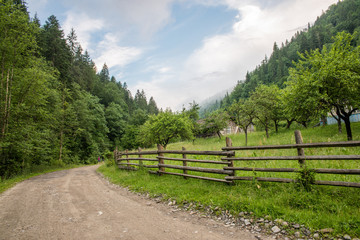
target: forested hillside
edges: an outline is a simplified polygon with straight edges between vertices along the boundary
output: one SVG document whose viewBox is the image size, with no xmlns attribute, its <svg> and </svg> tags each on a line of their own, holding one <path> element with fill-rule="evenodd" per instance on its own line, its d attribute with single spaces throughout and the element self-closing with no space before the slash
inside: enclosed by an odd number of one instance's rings
<svg viewBox="0 0 360 240">
<path fill-rule="evenodd" d="M 275 84 L 280 88 L 285 88 L 285 83 L 289 76 L 289 68 L 294 66 L 294 62 L 298 62 L 300 58 L 299 53 L 304 53 L 308 51 L 317 49 L 322 50 L 323 46 L 328 46 L 334 42 L 333 38 L 339 32 L 345 31 L 351 34 L 355 32 L 360 33 L 360 1 L 354 0 L 343 0 L 329 7 L 327 11 L 317 18 L 313 25 L 309 23 L 307 29 L 298 32 L 292 37 L 290 41 L 287 40 L 283 43 L 279 44 L 275 42 L 273 46 L 273 51 L 270 57 L 265 56 L 264 60 L 253 70 L 247 73 L 244 80 L 238 82 L 232 92 L 226 95 L 222 100 L 216 101 L 201 108 L 201 116 L 204 116 L 213 111 L 220 108 L 225 108 L 229 106 L 235 101 L 249 98 L 251 93 L 256 89 L 256 87 L 262 84 L 268 85 Z M 352 43 L 356 46 L 360 44 L 360 38 L 358 34 Z"/>
<path fill-rule="evenodd" d="M 1 58 L 0 113 L 0 125 L 1 129 L 0 140 L 0 177 L 6 178 L 34 164 L 73 163 L 87 163 L 96 162 L 99 156 L 103 156 L 115 146 L 120 144 L 131 148 L 138 130 L 137 126 L 141 125 L 146 121 L 149 114 L 157 114 L 158 110 L 155 100 L 151 97 L 148 102 L 144 91 L 137 91 L 133 97 L 126 84 L 118 81 L 110 74 L 106 63 L 98 73 L 95 65 L 87 51 L 83 49 L 77 39 L 75 29 L 66 37 L 55 15 L 51 17 L 42 25 L 36 16 L 30 17 L 26 5 L 22 0 L 0 0 L 0 54 Z"/>
</svg>

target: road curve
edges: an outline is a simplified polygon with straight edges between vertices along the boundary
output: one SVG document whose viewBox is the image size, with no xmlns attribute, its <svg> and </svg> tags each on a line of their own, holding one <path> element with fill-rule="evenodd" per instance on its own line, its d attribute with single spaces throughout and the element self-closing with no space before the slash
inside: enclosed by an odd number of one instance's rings
<svg viewBox="0 0 360 240">
<path fill-rule="evenodd" d="M 137 195 L 110 183 L 95 172 L 98 166 L 89 166 L 74 169 L 55 172 L 35 177 L 20 183 L 0 195 L 0 240 L 19 239 L 138 239 L 152 239 L 156 240 L 167 239 L 202 239 L 206 240 L 237 239 L 256 239 L 254 235 L 241 229 L 225 227 L 223 224 L 207 218 L 191 215 L 183 211 L 176 211 L 172 208 L 163 204 L 159 204 L 142 196 Z"/>
</svg>

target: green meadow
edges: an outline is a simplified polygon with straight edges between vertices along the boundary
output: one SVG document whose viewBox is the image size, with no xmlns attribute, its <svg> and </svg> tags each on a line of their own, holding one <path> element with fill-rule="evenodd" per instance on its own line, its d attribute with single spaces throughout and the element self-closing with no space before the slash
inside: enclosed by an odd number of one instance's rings
<svg viewBox="0 0 360 240">
<path fill-rule="evenodd" d="M 195 179 L 184 179 L 183 177 L 166 175 L 160 176 L 148 174 L 147 169 L 142 169 L 138 171 L 128 171 L 120 170 L 112 164 L 105 164 L 98 170 L 115 183 L 137 192 L 148 193 L 152 196 L 161 196 L 165 199 L 175 200 L 180 205 L 190 202 L 199 203 L 203 206 L 227 210 L 234 215 L 244 211 L 252 211 L 257 218 L 269 216 L 273 219 L 282 219 L 289 222 L 302 224 L 314 231 L 330 227 L 334 230 L 332 236 L 347 234 L 353 237 L 360 237 L 360 189 L 354 188 L 312 185 L 311 191 L 306 191 L 294 183 L 272 183 L 252 181 L 237 181 L 232 185 Z M 335 125 L 323 127 L 300 129 L 304 143 L 346 141 L 346 133 L 339 134 Z M 295 143 L 294 129 L 290 130 L 281 130 L 277 133 L 273 132 L 267 140 L 263 132 L 254 132 L 249 134 L 248 146 L 286 144 Z M 188 150 L 209 150 L 218 151 L 225 146 L 225 138 L 206 138 L 193 141 L 172 143 L 168 146 L 166 150 L 180 150 L 183 146 Z M 324 160 L 320 161 L 306 160 L 306 167 L 311 168 L 360 169 L 360 160 Z M 237 161 L 234 166 L 251 167 L 284 168 L 298 168 L 300 164 L 296 161 Z M 305 149 L 305 155 L 360 155 L 360 147 L 352 147 L 346 148 L 339 147 L 335 148 L 321 148 Z M 236 156 L 274 156 L 297 155 L 296 148 L 287 150 L 278 150 L 236 151 Z M 332 174 L 315 174 L 315 180 L 360 182 L 360 176 L 356 175 L 349 176 Z M 296 179 L 298 173 L 280 173 L 244 172 L 236 171 L 236 176 L 255 176 L 289 178 Z M 243 146 L 245 141 L 244 134 L 228 135 L 232 140 L 233 146 Z M 360 123 L 352 123 L 354 140 L 360 140 Z M 188 162 L 188 166 L 193 166 L 213 168 L 222 168 L 222 165 L 192 163 Z M 220 161 L 220 157 L 188 155 L 188 159 L 208 159 Z M 193 172 L 188 172 L 192 174 L 210 177 L 223 178 L 224 175 Z M 182 162 L 164 160 L 165 164 L 182 165 Z M 183 170 L 165 169 L 168 171 L 181 173 Z M 182 157 L 178 155 L 165 155 L 169 157 Z"/>
</svg>

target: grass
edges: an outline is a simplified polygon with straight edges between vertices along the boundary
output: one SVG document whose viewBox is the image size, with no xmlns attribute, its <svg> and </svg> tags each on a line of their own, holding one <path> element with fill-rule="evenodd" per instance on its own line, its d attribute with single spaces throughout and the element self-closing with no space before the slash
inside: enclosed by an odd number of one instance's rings
<svg viewBox="0 0 360 240">
<path fill-rule="evenodd" d="M 73 165 L 67 165 L 63 166 L 57 165 L 46 165 L 34 166 L 29 170 L 28 170 L 24 173 L 5 180 L 0 180 L 0 193 L 1 193 L 14 186 L 18 183 L 28 179 L 32 177 L 51 172 L 57 171 L 74 168 L 79 167 L 84 165 L 77 165 L 71 164 Z"/>
<path fill-rule="evenodd" d="M 148 193 L 153 196 L 161 195 L 166 199 L 171 198 L 181 204 L 188 202 L 195 202 L 205 206 L 217 207 L 221 209 L 229 210 L 234 216 L 243 211 L 251 211 L 257 217 L 271 216 L 272 219 L 280 218 L 286 221 L 303 224 L 314 231 L 326 228 L 334 228 L 333 236 L 340 234 L 348 234 L 353 237 L 360 237 L 360 190 L 356 188 L 335 187 L 327 186 L 313 186 L 312 191 L 308 192 L 292 184 L 269 183 L 252 181 L 243 182 L 239 181 L 232 186 L 220 183 L 191 179 L 186 180 L 181 177 L 166 175 L 162 176 L 150 175 L 144 170 L 134 172 L 122 171 L 113 166 L 104 165 L 98 169 L 113 182 L 139 192 Z M 346 141 L 346 133 L 338 134 L 336 126 L 326 126 L 317 128 L 301 130 L 304 142 Z M 264 138 L 264 132 L 257 132 L 249 134 L 249 145 L 265 145 L 295 143 L 293 130 L 282 130 L 278 133 L 272 133 L 269 139 Z M 169 145 L 167 149 L 172 150 L 178 150 L 184 147 L 189 150 L 219 150 L 226 145 L 224 139 L 211 138 L 209 139 L 199 139 L 194 142 L 180 142 Z M 342 168 L 359 169 L 360 161 L 307 161 L 306 163 L 309 168 L 319 167 L 324 168 Z M 360 154 L 360 147 L 352 148 L 305 149 L 305 155 L 317 155 Z M 298 163 L 294 161 L 267 161 L 253 162 L 236 162 L 236 166 L 267 167 L 298 167 Z M 290 155 L 296 155 L 296 150 L 267 150 L 265 151 L 255 151 L 237 152 L 237 156 Z M 316 180 L 348 181 L 360 182 L 360 176 L 347 176 L 324 174 L 315 174 Z M 262 173 L 257 172 L 256 176 L 277 177 L 286 177 L 295 178 L 294 173 Z M 244 142 L 244 134 L 230 136 L 233 142 L 233 146 L 241 146 Z M 352 124 L 354 140 L 360 140 L 360 123 Z M 236 176 L 253 176 L 254 172 L 241 172 L 237 171 Z M 168 161 L 169 164 L 181 164 L 181 162 Z M 188 156 L 188 158 L 199 158 L 204 156 Z M 188 163 L 189 166 L 201 166 L 194 163 Z M 208 174 L 205 176 L 218 177 L 223 176 Z M 206 167 L 217 167 L 212 164 Z"/>
</svg>

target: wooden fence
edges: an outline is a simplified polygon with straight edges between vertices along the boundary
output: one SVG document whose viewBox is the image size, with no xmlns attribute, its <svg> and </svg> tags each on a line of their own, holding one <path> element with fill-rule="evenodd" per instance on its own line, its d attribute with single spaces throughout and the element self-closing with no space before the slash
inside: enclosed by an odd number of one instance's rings
<svg viewBox="0 0 360 240">
<path fill-rule="evenodd" d="M 226 137 L 226 147 L 222 148 L 222 151 L 190 151 L 183 148 L 180 150 L 164 150 L 162 146 L 158 145 L 158 150 L 150 151 L 142 151 L 139 148 L 137 152 L 125 152 L 114 151 L 115 160 L 119 168 L 129 170 L 136 170 L 139 168 L 150 168 L 149 172 L 161 175 L 166 174 L 179 176 L 227 183 L 232 183 L 239 180 L 289 183 L 297 181 L 295 179 L 287 178 L 264 177 L 250 176 L 236 176 L 237 171 L 254 173 L 258 172 L 277 173 L 296 173 L 302 171 L 306 166 L 306 161 L 332 160 L 355 161 L 360 160 L 360 155 L 331 155 L 317 156 L 305 155 L 304 149 L 311 148 L 325 148 L 340 147 L 347 148 L 360 146 L 360 141 L 335 142 L 315 143 L 303 143 L 300 131 L 295 131 L 295 136 L 296 144 L 280 145 L 246 146 L 248 147 L 233 147 L 230 139 Z M 298 168 L 277 168 L 255 167 L 239 167 L 237 163 L 245 161 L 257 162 L 258 161 L 285 161 L 283 160 L 298 161 Z M 272 150 L 293 149 L 297 149 L 297 156 L 284 156 L 240 157 L 235 154 L 240 155 L 245 151 L 268 150 Z M 343 169 L 317 168 L 310 170 L 317 174 L 331 174 L 354 175 L 360 175 L 360 169 Z M 328 181 L 323 181 L 319 180 L 312 183 L 316 185 L 324 185 L 354 187 L 360 188 L 360 182 Z M 196 159 L 197 155 L 206 156 L 206 159 Z M 187 157 L 192 155 L 192 159 Z"/>
</svg>

